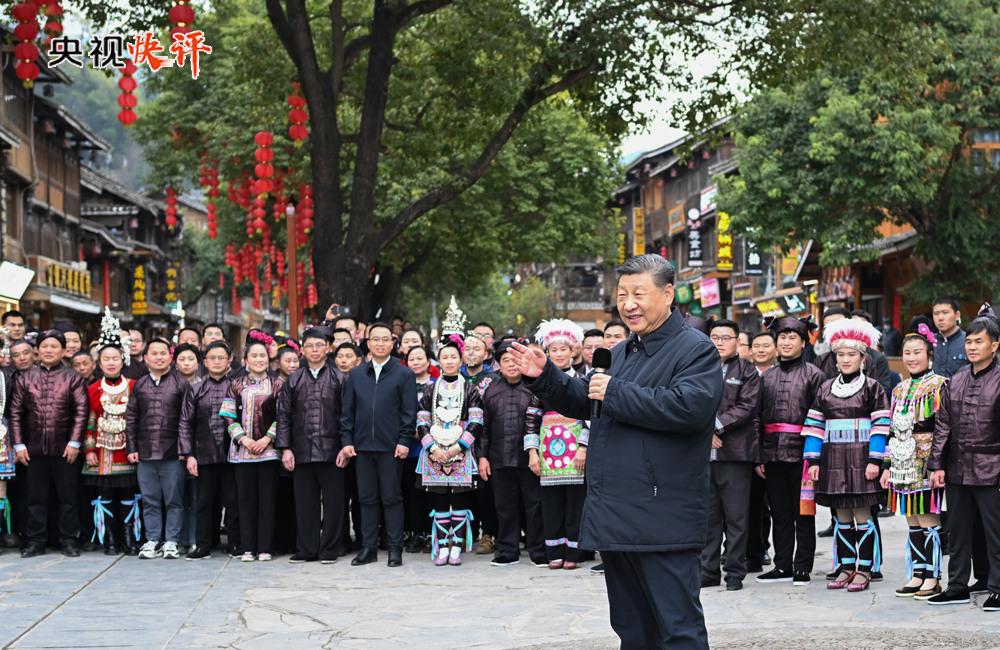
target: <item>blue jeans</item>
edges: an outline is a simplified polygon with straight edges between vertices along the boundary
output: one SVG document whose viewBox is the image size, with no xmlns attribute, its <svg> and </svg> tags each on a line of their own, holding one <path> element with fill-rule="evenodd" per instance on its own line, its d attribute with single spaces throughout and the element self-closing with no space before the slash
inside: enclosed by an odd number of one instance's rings
<svg viewBox="0 0 1000 650">
<path fill-rule="evenodd" d="M 142 497 L 142 514 L 148 540 L 156 542 L 168 541 L 176 543 L 180 542 L 180 535 L 185 513 L 183 502 L 185 470 L 185 464 L 178 460 L 140 460 L 138 464 L 137 476 Z M 163 525 L 163 511 L 165 507 L 166 513 L 166 530 L 164 536 Z"/>
</svg>

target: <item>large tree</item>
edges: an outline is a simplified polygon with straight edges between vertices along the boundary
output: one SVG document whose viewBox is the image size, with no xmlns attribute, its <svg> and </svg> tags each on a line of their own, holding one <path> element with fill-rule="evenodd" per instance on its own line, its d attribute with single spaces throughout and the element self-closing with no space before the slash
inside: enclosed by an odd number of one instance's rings
<svg viewBox="0 0 1000 650">
<path fill-rule="evenodd" d="M 1000 152 L 991 158 L 973 146 L 979 141 L 995 138 L 1000 129 L 1000 93 L 995 89 L 1000 72 L 1000 5 L 995 0 L 949 0 L 939 3 L 926 19 L 939 52 L 919 78 L 885 79 L 878 69 L 860 63 L 850 75 L 838 75 L 822 69 L 788 89 L 773 89 L 755 96 L 740 112 L 735 128 L 740 154 L 740 174 L 721 182 L 719 208 L 732 214 L 734 227 L 762 245 L 786 248 L 809 238 L 823 243 L 822 263 L 837 265 L 877 258 L 878 250 L 866 244 L 880 237 L 878 228 L 886 221 L 911 226 L 921 236 L 916 250 L 930 262 L 931 270 L 909 292 L 917 302 L 944 291 L 979 299 L 991 297 L 997 282 L 1000 263 Z"/>
<path fill-rule="evenodd" d="M 639 101 L 681 91 L 689 101 L 672 106 L 679 125 L 693 127 L 709 123 L 735 105 L 739 80 L 750 88 L 781 80 L 825 62 L 871 59 L 902 75 L 922 60 L 923 29 L 909 18 L 924 9 L 920 1 L 892 0 L 860 6 L 853 0 L 832 0 L 817 4 L 809 0 L 432 0 L 331 0 L 263 0 L 270 29 L 248 32 L 244 49 L 236 52 L 259 79 L 281 77 L 286 67 L 301 84 L 310 109 L 309 171 L 315 191 L 316 225 L 313 244 L 321 298 L 360 303 L 378 257 L 424 215 L 455 199 L 481 179 L 530 114 L 559 97 L 602 132 L 613 138 L 646 119 L 635 111 Z M 166 13 L 161 0 L 135 0 L 127 5 L 131 26 L 143 28 Z M 107 19 L 122 7 L 95 0 L 75 0 L 97 20 Z M 714 70 L 699 80 L 690 72 L 690 62 L 704 55 L 715 61 Z M 291 66 L 261 67 L 270 62 L 272 43 L 283 50 Z M 218 14 L 229 13 L 239 0 L 219 0 L 212 5 Z M 163 125 L 189 126 L 170 114 Z M 258 98 L 248 93 L 244 100 L 252 107 Z M 212 113 L 201 113 L 200 120 L 212 120 Z M 247 84 L 250 93 L 263 85 Z"/>
</svg>

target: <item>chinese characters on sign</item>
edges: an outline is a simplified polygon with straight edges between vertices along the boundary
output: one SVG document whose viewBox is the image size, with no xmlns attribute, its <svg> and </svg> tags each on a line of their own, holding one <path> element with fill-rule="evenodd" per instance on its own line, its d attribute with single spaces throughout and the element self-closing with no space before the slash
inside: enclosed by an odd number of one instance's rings
<svg viewBox="0 0 1000 650">
<path fill-rule="evenodd" d="M 132 315 L 143 315 L 147 313 L 147 288 L 146 277 L 144 267 L 140 265 L 135 268 L 133 276 L 133 284 Z"/>
<path fill-rule="evenodd" d="M 91 48 L 87 55 L 95 69 L 119 69 L 125 66 L 124 54 L 126 50 L 136 66 L 148 65 L 153 73 L 164 67 L 182 67 L 190 60 L 192 78 L 197 79 L 200 73 L 200 55 L 212 53 L 212 46 L 206 45 L 203 31 L 193 31 L 183 34 L 172 34 L 169 50 L 173 57 L 160 55 L 167 50 L 152 31 L 134 35 L 132 41 L 126 42 L 124 36 L 117 34 L 95 36 L 90 39 Z M 54 68 L 66 62 L 80 68 L 85 67 L 81 39 L 62 36 L 49 41 L 49 68 Z"/>
<path fill-rule="evenodd" d="M 707 214 L 716 209 L 715 196 L 718 194 L 718 186 L 714 184 L 701 190 L 700 201 L 700 214 L 703 215 Z"/>
<path fill-rule="evenodd" d="M 176 266 L 171 266 L 166 269 L 166 287 L 165 302 L 170 303 L 176 302 L 179 300 L 177 290 L 177 280 L 178 274 Z"/>
<path fill-rule="evenodd" d="M 640 208 L 633 208 L 634 246 L 633 255 L 641 255 L 645 254 L 644 225 L 643 210 Z"/>
<path fill-rule="evenodd" d="M 717 218 L 717 271 L 733 271 L 733 240 L 730 227 L 730 218 L 728 214 L 724 212 L 719 212 Z"/>
<path fill-rule="evenodd" d="M 619 265 L 623 264 L 626 260 L 627 255 L 626 244 L 626 233 L 619 233 L 618 254 L 618 263 Z"/>
<path fill-rule="evenodd" d="M 702 307 L 710 307 L 720 304 L 720 298 L 719 281 L 715 278 L 709 278 L 700 280 L 701 303 Z"/>
<path fill-rule="evenodd" d="M 688 213 L 687 219 L 688 235 L 688 267 L 699 267 L 703 266 L 703 260 L 701 232 L 702 224 L 698 208 L 692 208 Z"/>
<path fill-rule="evenodd" d="M 744 275 L 751 276 L 764 274 L 764 267 L 761 255 L 753 244 L 744 240 Z"/>
<path fill-rule="evenodd" d="M 751 283 L 742 283 L 738 284 L 734 284 L 732 290 L 732 302 L 734 305 L 747 304 L 751 303 L 752 293 L 752 288 Z"/>
<path fill-rule="evenodd" d="M 45 284 L 51 287 L 90 298 L 90 273 L 78 270 L 66 265 L 50 262 L 45 268 Z"/>
</svg>

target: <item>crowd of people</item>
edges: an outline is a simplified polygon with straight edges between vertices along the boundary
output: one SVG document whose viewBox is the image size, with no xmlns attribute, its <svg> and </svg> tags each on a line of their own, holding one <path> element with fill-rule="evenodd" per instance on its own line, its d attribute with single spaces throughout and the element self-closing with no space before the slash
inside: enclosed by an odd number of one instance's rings
<svg viewBox="0 0 1000 650">
<path fill-rule="evenodd" d="M 461 565 L 463 552 L 492 554 L 495 567 L 519 563 L 522 545 L 531 564 L 569 571 L 598 558 L 579 544 L 586 485 L 590 421 L 566 412 L 522 375 L 521 350 L 536 347 L 563 374 L 590 380 L 595 351 L 637 340 L 621 320 L 587 331 L 565 318 L 543 322 L 530 343 L 480 322 L 471 328 L 453 298 L 437 342 L 400 320 L 365 324 L 335 308 L 298 338 L 252 329 L 240 349 L 232 350 L 221 326 L 184 327 L 167 339 L 125 327 L 106 309 L 100 336 L 85 347 L 78 327 L 68 321 L 42 332 L 28 332 L 23 313 L 3 313 L 0 455 L 0 544 L 31 558 L 56 547 L 71 558 L 92 550 L 154 558 L 201 560 L 218 548 L 245 563 L 287 554 L 291 563 L 330 562 L 355 551 L 352 566 L 375 562 L 386 549 L 388 566 L 401 566 L 404 552 L 429 553 L 436 566 Z M 705 334 L 718 351 L 724 385 L 711 444 L 707 539 L 702 554 L 702 586 L 739 590 L 750 573 L 761 583 L 811 584 L 817 535 L 833 537 L 834 560 L 826 587 L 859 593 L 881 579 L 884 558 L 905 562 L 907 580 L 894 594 L 939 605 L 970 602 L 970 593 L 988 593 L 983 609 L 1000 610 L 1000 375 L 996 360 L 1000 323 L 987 304 L 963 332 L 959 302 L 942 296 L 902 334 L 887 321 L 877 330 L 866 312 L 830 307 L 822 315 L 822 338 L 812 318 L 766 318 L 761 331 L 744 331 L 732 320 L 687 317 L 684 326 Z M 879 515 L 905 515 L 908 538 L 884 544 Z M 643 446 L 633 461 L 657 495 L 656 471 Z M 902 358 L 906 379 L 890 369 L 886 355 Z M 831 526 L 817 534 L 816 519 L 830 509 Z M 943 584 L 945 555 L 949 555 L 947 590 Z"/>
</svg>

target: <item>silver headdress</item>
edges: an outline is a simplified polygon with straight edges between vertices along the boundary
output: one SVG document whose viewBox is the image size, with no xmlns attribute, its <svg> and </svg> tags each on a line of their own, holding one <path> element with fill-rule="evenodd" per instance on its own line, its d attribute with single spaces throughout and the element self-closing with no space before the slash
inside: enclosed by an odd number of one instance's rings
<svg viewBox="0 0 1000 650">
<path fill-rule="evenodd" d="M 120 350 L 122 354 L 124 365 L 128 366 L 130 362 L 130 337 L 121 328 L 119 319 L 112 315 L 110 308 L 106 305 L 104 315 L 101 322 L 101 333 L 99 339 L 99 351 L 107 347 L 114 347 Z"/>
<path fill-rule="evenodd" d="M 441 337 L 444 338 L 452 334 L 456 334 L 460 335 L 464 338 L 466 334 L 465 328 L 466 328 L 467 319 L 463 312 L 459 308 L 454 296 L 452 295 L 449 307 L 446 313 L 444 321 L 441 330 Z"/>
<path fill-rule="evenodd" d="M 9 333 L 6 326 L 0 326 L 0 340 L 2 340 L 2 348 L 0 348 L 0 358 L 10 358 L 10 348 Z"/>
</svg>

